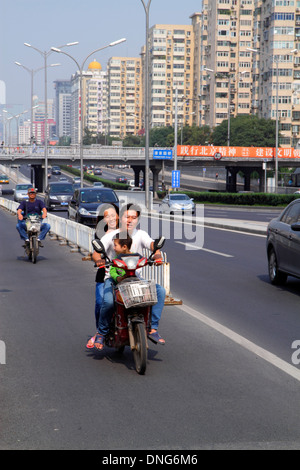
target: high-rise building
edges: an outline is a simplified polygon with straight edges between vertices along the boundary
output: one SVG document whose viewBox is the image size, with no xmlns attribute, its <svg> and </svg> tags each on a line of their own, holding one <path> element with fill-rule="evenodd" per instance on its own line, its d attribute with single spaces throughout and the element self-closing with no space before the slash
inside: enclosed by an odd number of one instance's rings
<svg viewBox="0 0 300 470">
<path fill-rule="evenodd" d="M 112 136 L 124 138 L 127 135 L 137 135 L 142 128 L 142 103 L 143 97 L 142 74 L 141 59 L 129 57 L 113 57 L 109 60 L 107 69 L 108 91 L 108 101 L 107 105 L 108 111 L 107 117 L 109 133 Z"/>
<path fill-rule="evenodd" d="M 202 71 L 202 79 L 205 83 L 203 100 L 204 122 L 213 128 L 229 116 L 236 116 L 242 114 L 249 114 L 251 109 L 252 65 L 252 53 L 247 49 L 252 47 L 253 41 L 253 34 L 254 4 L 252 0 L 212 0 L 203 3 L 204 9 L 202 13 L 207 19 L 207 30 L 201 30 L 206 39 L 205 54 L 205 66 Z"/>
<path fill-rule="evenodd" d="M 65 136 L 71 136 L 71 80 L 57 80 L 54 82 L 55 94 L 55 109 L 56 131 L 57 138 Z"/>
<path fill-rule="evenodd" d="M 149 93 L 150 97 L 150 127 L 156 127 L 173 126 L 174 122 L 176 101 L 176 95 L 178 91 L 178 124 L 183 125 L 187 124 L 192 125 L 197 119 L 193 111 L 194 85 L 194 31 L 192 25 L 170 25 L 156 24 L 151 28 L 149 33 L 150 53 L 150 72 L 151 80 Z"/>
<path fill-rule="evenodd" d="M 297 147 L 300 137 L 300 57 L 297 53 L 300 46 L 300 1 L 266 0 L 254 0 L 254 38 L 253 49 L 258 51 L 253 53 L 253 110 L 261 117 L 276 120 L 278 109 L 278 125 L 280 134 L 279 145 L 285 147 Z"/>
<path fill-rule="evenodd" d="M 90 63 L 87 71 L 82 73 L 82 96 L 80 99 L 80 73 L 78 72 L 72 76 L 71 81 L 71 140 L 74 145 L 80 143 L 80 139 L 81 125 L 83 129 L 87 129 L 95 135 L 106 133 L 107 120 L 106 115 L 107 91 L 107 77 L 106 72 L 102 71 L 102 67 L 100 63 L 95 60 Z"/>
</svg>

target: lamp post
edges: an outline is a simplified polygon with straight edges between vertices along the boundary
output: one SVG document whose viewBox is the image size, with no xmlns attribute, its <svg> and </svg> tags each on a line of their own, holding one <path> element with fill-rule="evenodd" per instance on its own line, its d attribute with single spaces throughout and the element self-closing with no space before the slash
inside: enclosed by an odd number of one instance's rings
<svg viewBox="0 0 300 470">
<path fill-rule="evenodd" d="M 44 98 L 45 102 L 45 123 L 44 127 L 45 143 L 44 149 L 45 163 L 45 171 L 44 184 L 46 189 L 48 182 L 48 116 L 47 93 L 47 61 L 48 57 L 52 52 L 52 50 L 47 51 L 43 51 L 35 47 L 28 43 L 24 43 L 25 46 L 33 49 L 39 53 L 43 57 L 44 61 L 44 68 L 45 73 L 44 78 L 45 92 L 44 90 L 45 96 Z M 60 46 L 60 48 L 73 46 L 78 44 L 78 42 L 72 42 L 74 43 L 69 43 L 65 45 Z"/>
<path fill-rule="evenodd" d="M 117 41 L 111 43 L 103 47 L 99 48 L 88 54 L 80 66 L 76 59 L 74 57 L 58 48 L 52 47 L 51 50 L 58 53 L 62 53 L 74 61 L 77 66 L 79 71 L 80 89 L 80 101 L 81 105 L 80 126 L 80 170 L 81 186 L 83 186 L 84 173 L 83 168 L 83 117 L 82 110 L 83 102 L 82 104 L 83 88 L 83 69 L 85 64 L 89 57 L 96 53 L 101 51 L 109 47 L 113 47 L 126 41 L 126 39 L 124 38 Z"/>
<path fill-rule="evenodd" d="M 20 67 L 21 67 L 29 73 L 31 77 L 31 114 L 30 133 L 30 143 L 32 143 L 33 139 L 33 108 L 34 110 L 33 103 L 33 94 L 34 92 L 33 87 L 34 75 L 41 70 L 45 69 L 43 68 L 45 67 L 41 67 L 37 69 L 30 69 L 19 62 L 15 61 L 15 64 Z M 61 64 L 52 64 L 47 67 L 53 67 L 58 66 Z"/>
<path fill-rule="evenodd" d="M 148 0 L 148 4 L 146 5 L 145 1 L 141 0 L 145 11 L 146 21 L 146 44 L 145 67 L 145 92 L 144 96 L 145 108 L 145 205 L 148 212 L 150 208 L 149 187 L 149 151 L 150 129 L 150 120 L 149 97 L 149 60 L 149 23 L 151 0 Z"/>
</svg>

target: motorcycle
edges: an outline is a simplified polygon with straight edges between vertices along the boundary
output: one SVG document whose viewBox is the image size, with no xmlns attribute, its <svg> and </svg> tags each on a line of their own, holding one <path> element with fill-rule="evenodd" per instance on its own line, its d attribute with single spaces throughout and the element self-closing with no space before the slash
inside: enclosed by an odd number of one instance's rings
<svg viewBox="0 0 300 470">
<path fill-rule="evenodd" d="M 147 334 L 151 329 L 151 307 L 157 303 L 157 298 L 156 285 L 155 281 L 144 280 L 137 277 L 136 270 L 146 266 L 155 264 L 154 256 L 155 252 L 163 247 L 166 238 L 162 237 L 154 241 L 154 252 L 147 258 L 134 255 L 121 257 L 121 259 L 110 260 L 107 256 L 105 249 L 101 241 L 93 239 L 92 243 L 94 250 L 102 255 L 106 262 L 103 268 L 113 266 L 125 270 L 127 277 L 114 287 L 114 312 L 109 332 L 105 338 L 105 346 L 116 348 L 121 354 L 124 350 L 125 346 L 130 346 L 132 351 L 136 370 L 141 376 L 146 372 L 148 343 L 147 338 Z"/>
<path fill-rule="evenodd" d="M 38 239 L 41 227 L 42 222 L 41 217 L 37 214 L 28 214 L 26 220 L 26 225 L 29 242 L 25 247 L 25 251 L 30 261 L 34 264 L 36 264 L 37 258 L 39 254 L 39 244 Z"/>
</svg>

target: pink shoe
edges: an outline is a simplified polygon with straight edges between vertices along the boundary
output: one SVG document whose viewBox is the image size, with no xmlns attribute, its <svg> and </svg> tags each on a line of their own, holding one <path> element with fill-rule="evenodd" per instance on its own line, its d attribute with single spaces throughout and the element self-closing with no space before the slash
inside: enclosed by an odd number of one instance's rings
<svg viewBox="0 0 300 470">
<path fill-rule="evenodd" d="M 86 346 L 88 349 L 92 349 L 94 348 L 95 338 L 96 340 L 96 335 L 92 337 L 91 337 L 87 344 L 86 345 Z"/>
</svg>

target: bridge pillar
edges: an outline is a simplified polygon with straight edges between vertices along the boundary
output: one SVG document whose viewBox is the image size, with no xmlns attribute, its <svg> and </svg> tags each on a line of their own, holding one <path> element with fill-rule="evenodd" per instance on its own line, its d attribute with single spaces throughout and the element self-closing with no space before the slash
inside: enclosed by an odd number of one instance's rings
<svg viewBox="0 0 300 470">
<path fill-rule="evenodd" d="M 40 165 L 34 165 L 34 177 L 35 187 L 37 188 L 38 192 L 44 192 L 44 183 L 44 168 Z"/>
<path fill-rule="evenodd" d="M 233 193 L 237 192 L 237 173 L 239 172 L 239 168 L 233 167 L 226 167 L 227 172 L 226 179 L 226 191 L 229 192 L 233 192 Z"/>
<path fill-rule="evenodd" d="M 158 197 L 157 193 L 158 189 L 158 176 L 160 172 L 160 168 L 152 167 L 151 168 L 153 176 L 153 191 L 154 197 Z"/>
<path fill-rule="evenodd" d="M 145 168 L 141 166 L 138 166 L 134 165 L 136 166 L 131 166 L 134 172 L 135 186 L 138 187 L 139 187 L 140 172 L 143 171 L 143 175 L 144 177 L 144 172 Z M 144 180 L 145 182 L 145 179 Z"/>
<path fill-rule="evenodd" d="M 253 171 L 253 169 L 251 168 L 243 168 L 244 178 L 244 191 L 250 191 L 251 189 L 251 175 Z"/>
</svg>

